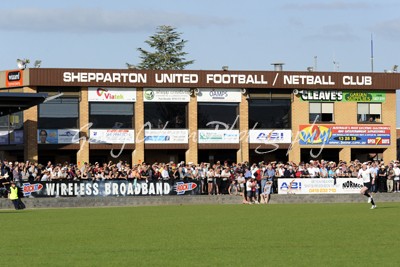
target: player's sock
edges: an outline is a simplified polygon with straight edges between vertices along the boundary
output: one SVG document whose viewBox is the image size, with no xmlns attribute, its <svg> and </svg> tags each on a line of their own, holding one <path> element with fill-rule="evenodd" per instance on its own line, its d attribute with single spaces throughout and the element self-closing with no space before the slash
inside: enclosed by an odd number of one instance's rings
<svg viewBox="0 0 400 267">
<path fill-rule="evenodd" d="M 373 198 L 371 196 L 371 203 L 374 207 L 375 205 Z"/>
</svg>

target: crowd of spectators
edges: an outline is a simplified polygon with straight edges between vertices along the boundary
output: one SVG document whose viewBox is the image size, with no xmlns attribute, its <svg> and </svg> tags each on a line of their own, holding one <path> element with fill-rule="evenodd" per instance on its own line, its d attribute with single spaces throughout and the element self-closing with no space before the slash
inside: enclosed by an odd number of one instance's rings
<svg viewBox="0 0 400 267">
<path fill-rule="evenodd" d="M 399 161 L 391 161 L 386 164 L 382 161 L 371 161 L 362 163 L 358 160 L 348 162 L 342 161 L 336 162 L 320 160 L 312 160 L 297 164 L 293 162 L 262 162 L 250 164 L 246 162 L 240 163 L 216 162 L 215 164 L 203 163 L 197 164 L 181 162 L 157 163 L 149 164 L 144 162 L 140 164 L 131 165 L 123 161 L 91 164 L 86 162 L 81 166 L 66 162 L 62 164 L 55 164 L 48 162 L 45 166 L 34 162 L 14 162 L 5 160 L 1 162 L 0 187 L 6 187 L 11 181 L 15 181 L 17 185 L 21 186 L 23 182 L 70 181 L 134 180 L 139 181 L 191 181 L 196 180 L 199 184 L 201 194 L 223 194 L 242 195 L 244 203 L 252 199 L 256 203 L 260 198 L 257 194 L 265 192 L 266 185 L 270 193 L 277 193 L 277 178 L 334 178 L 357 177 L 362 164 L 367 164 L 371 171 L 372 192 L 400 192 L 400 165 Z"/>
</svg>

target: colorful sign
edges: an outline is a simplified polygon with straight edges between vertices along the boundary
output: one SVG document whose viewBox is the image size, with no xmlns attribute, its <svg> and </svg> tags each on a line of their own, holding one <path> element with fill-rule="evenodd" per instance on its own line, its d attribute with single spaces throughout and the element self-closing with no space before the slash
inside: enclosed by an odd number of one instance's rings
<svg viewBox="0 0 400 267">
<path fill-rule="evenodd" d="M 200 102 L 230 102 L 237 103 L 241 102 L 242 95 L 241 90 L 242 89 L 217 89 L 205 88 L 203 89 L 199 89 L 199 93 L 197 95 L 197 101 Z"/>
<path fill-rule="evenodd" d="M 31 194 L 35 192 L 39 192 L 43 187 L 43 185 L 39 183 L 33 184 L 27 183 L 23 183 L 23 195 L 26 196 L 30 196 Z"/>
<path fill-rule="evenodd" d="M 91 102 L 95 101 L 102 102 L 135 102 L 136 100 L 136 89 L 134 88 L 109 88 L 93 87 L 89 87 L 88 90 L 88 101 Z"/>
<path fill-rule="evenodd" d="M 145 144 L 187 144 L 188 142 L 188 131 L 187 129 L 181 130 L 172 130 L 164 129 L 162 130 L 145 130 L 145 139 L 144 137 Z"/>
<path fill-rule="evenodd" d="M 278 194 L 359 194 L 360 190 L 363 186 L 363 182 L 362 179 L 352 178 L 321 178 L 311 179 L 305 178 L 297 179 L 299 178 L 294 179 L 280 178 L 278 181 Z"/>
<path fill-rule="evenodd" d="M 238 144 L 239 142 L 239 136 L 240 138 L 239 130 L 198 130 L 198 143 L 233 143 Z"/>
<path fill-rule="evenodd" d="M 290 130 L 276 130 L 268 129 L 270 130 L 265 129 L 267 130 L 250 130 L 249 133 L 249 143 L 255 143 L 272 144 L 287 143 L 291 143 L 292 141 L 292 131 Z"/>
<path fill-rule="evenodd" d="M 145 88 L 143 94 L 143 98 L 144 102 L 190 102 L 190 92 L 189 88 Z"/>
<path fill-rule="evenodd" d="M 391 135 L 390 130 L 390 126 L 369 126 L 347 125 L 321 125 L 299 125 L 299 134 L 298 136 L 300 145 L 372 145 L 370 146 L 379 145 L 390 145 L 390 141 Z"/>
<path fill-rule="evenodd" d="M 122 129 L 104 129 L 100 130 L 96 129 L 97 130 L 90 129 L 89 134 L 90 139 L 89 140 L 90 143 L 105 144 L 105 143 L 114 144 L 133 144 L 134 142 L 134 130 Z"/>
<path fill-rule="evenodd" d="M 23 71 L 21 70 L 14 70 L 12 71 L 6 71 L 6 87 L 18 87 L 23 86 Z"/>
<path fill-rule="evenodd" d="M 297 92 L 300 96 L 301 100 L 305 101 L 322 102 L 385 102 L 386 98 L 386 92 L 366 92 L 350 90 L 337 91 L 335 90 L 301 90 Z"/>
<path fill-rule="evenodd" d="M 66 144 L 79 143 L 79 130 L 77 129 L 38 129 L 38 144 Z"/>
<path fill-rule="evenodd" d="M 174 187 L 177 194 L 178 195 L 182 195 L 186 193 L 184 192 L 195 190 L 193 189 L 197 188 L 197 184 L 192 182 L 188 183 L 181 182 L 177 182 L 175 186 Z"/>
</svg>

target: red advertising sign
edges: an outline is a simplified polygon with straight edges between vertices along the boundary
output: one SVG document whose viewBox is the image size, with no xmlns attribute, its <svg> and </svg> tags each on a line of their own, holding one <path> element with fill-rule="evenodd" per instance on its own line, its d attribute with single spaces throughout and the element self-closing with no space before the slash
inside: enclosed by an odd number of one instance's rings
<svg viewBox="0 0 400 267">
<path fill-rule="evenodd" d="M 11 71 L 6 71 L 6 87 L 19 87 L 23 85 L 23 71 L 21 70 L 13 70 Z"/>
</svg>

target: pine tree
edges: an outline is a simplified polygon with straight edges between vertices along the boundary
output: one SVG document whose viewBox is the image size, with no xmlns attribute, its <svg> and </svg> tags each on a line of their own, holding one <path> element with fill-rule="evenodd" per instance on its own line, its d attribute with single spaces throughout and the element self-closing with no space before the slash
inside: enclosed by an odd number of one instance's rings
<svg viewBox="0 0 400 267">
<path fill-rule="evenodd" d="M 163 25 L 158 27 L 157 26 L 157 31 L 154 35 L 150 36 L 150 39 L 145 41 L 150 47 L 154 49 L 154 52 L 150 52 L 141 48 L 136 49 L 141 53 L 140 59 L 141 57 L 142 61 L 138 66 L 139 69 L 162 70 L 180 70 L 184 69 L 188 65 L 193 64 L 194 60 L 186 60 L 184 56 L 188 54 L 183 50 L 187 40 L 181 39 L 181 33 L 178 33 L 175 28 L 170 26 Z"/>
</svg>

